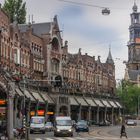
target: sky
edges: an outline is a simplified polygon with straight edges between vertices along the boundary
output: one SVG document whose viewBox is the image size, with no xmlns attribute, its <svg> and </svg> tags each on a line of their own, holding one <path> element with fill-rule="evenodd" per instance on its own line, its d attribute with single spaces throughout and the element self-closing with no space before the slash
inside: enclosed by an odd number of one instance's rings
<svg viewBox="0 0 140 140">
<path fill-rule="evenodd" d="M 62 1 L 63 0 L 22 0 L 26 1 L 27 15 L 27 23 L 29 20 L 29 15 L 33 15 L 33 20 L 37 23 L 44 22 L 48 22 L 52 21 L 55 15 L 57 14 L 60 30 L 64 31 L 61 34 L 64 41 L 67 40 L 69 47 L 69 53 L 77 53 L 79 48 L 81 48 L 82 54 L 88 53 L 88 55 L 95 56 L 96 60 L 98 56 L 101 56 L 101 62 L 105 62 L 108 56 L 109 48 L 111 49 L 111 53 L 115 64 L 116 72 L 115 70 L 116 75 L 116 79 L 120 79 L 124 78 L 125 66 L 123 62 L 128 60 L 128 50 L 127 43 L 129 39 L 130 13 L 132 13 L 132 8 L 134 4 L 134 0 L 76 0 L 67 0 L 70 1 L 95 5 L 100 7 L 83 6 Z M 102 8 L 98 8 L 101 7 L 109 7 L 110 11 L 110 15 L 101 15 Z M 135 0 L 138 6 L 138 11 L 140 11 L 140 0 Z M 4 0 L 0 0 L 3 5 Z"/>
</svg>

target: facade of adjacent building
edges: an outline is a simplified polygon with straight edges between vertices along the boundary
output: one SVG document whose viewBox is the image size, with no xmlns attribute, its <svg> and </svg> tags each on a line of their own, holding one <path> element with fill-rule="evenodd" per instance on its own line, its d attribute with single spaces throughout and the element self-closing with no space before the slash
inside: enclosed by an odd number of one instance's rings
<svg viewBox="0 0 140 140">
<path fill-rule="evenodd" d="M 7 98 L 10 98 L 6 89 L 9 81 L 13 81 L 15 85 L 13 95 L 14 126 L 18 125 L 16 119 L 22 119 L 24 114 L 28 120 L 33 115 L 44 115 L 52 121 L 56 115 L 70 115 L 75 120 L 81 119 L 94 120 L 98 122 L 106 119 L 112 121 L 114 124 L 121 111 L 122 107 L 118 100 L 115 97 L 115 90 L 116 86 L 115 79 L 115 67 L 110 48 L 105 63 L 102 63 L 99 55 L 96 60 L 95 56 L 91 56 L 86 53 L 82 55 L 82 50 L 77 48 L 77 53 L 71 54 L 69 51 L 68 41 L 63 42 L 56 15 L 52 22 L 40 23 L 31 23 L 25 24 L 9 23 L 9 18 L 1 8 L 0 11 L 0 19 L 1 17 L 0 26 L 0 62 L 1 66 L 0 83 L 0 101 L 6 101 Z M 3 107 L 0 108 L 0 119 L 6 114 L 6 104 L 3 103 Z"/>
</svg>

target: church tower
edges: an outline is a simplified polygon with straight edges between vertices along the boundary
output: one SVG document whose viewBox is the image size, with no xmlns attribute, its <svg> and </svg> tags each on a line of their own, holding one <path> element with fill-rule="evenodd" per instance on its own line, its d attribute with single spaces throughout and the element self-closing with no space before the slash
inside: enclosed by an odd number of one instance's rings
<svg viewBox="0 0 140 140">
<path fill-rule="evenodd" d="M 115 79 L 115 67 L 113 59 L 111 53 L 111 49 L 109 47 L 109 51 L 108 56 L 106 61 L 108 73 L 111 74 Z"/>
<path fill-rule="evenodd" d="M 133 11 L 130 16 L 131 18 L 131 25 L 129 27 L 129 33 L 130 35 L 128 45 L 127 43 L 128 49 L 128 59 L 127 68 L 130 70 L 140 70 L 140 12 L 137 12 L 138 8 L 135 2 L 134 5 L 132 9 Z"/>
<path fill-rule="evenodd" d="M 134 11 L 130 14 L 131 20 L 131 25 L 129 27 L 129 36 L 130 34 L 129 40 L 127 45 L 128 47 L 128 62 L 126 63 L 126 67 L 124 79 L 130 82 L 139 86 L 140 80 L 140 12 L 138 12 L 138 8 L 135 2 L 134 3 L 132 10 Z"/>
</svg>

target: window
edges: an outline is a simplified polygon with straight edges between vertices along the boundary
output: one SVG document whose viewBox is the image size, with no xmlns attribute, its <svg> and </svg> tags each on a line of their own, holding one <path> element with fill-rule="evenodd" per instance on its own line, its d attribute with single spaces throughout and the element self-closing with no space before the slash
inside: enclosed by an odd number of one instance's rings
<svg viewBox="0 0 140 140">
<path fill-rule="evenodd" d="M 52 41 L 52 50 L 57 51 L 59 47 L 59 43 L 57 38 L 54 38 Z"/>
<path fill-rule="evenodd" d="M 51 64 L 52 72 L 57 73 L 59 73 L 59 60 L 55 59 L 52 59 Z"/>
</svg>

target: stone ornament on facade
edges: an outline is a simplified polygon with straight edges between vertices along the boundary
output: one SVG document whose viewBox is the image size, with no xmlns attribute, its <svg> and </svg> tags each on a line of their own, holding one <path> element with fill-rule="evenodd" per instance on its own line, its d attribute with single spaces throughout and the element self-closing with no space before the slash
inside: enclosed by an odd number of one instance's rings
<svg viewBox="0 0 140 140">
<path fill-rule="evenodd" d="M 7 90 L 8 94 L 7 92 L 9 98 L 14 98 L 15 94 L 15 83 L 13 82 L 8 82 L 7 88 L 8 92 Z"/>
</svg>

